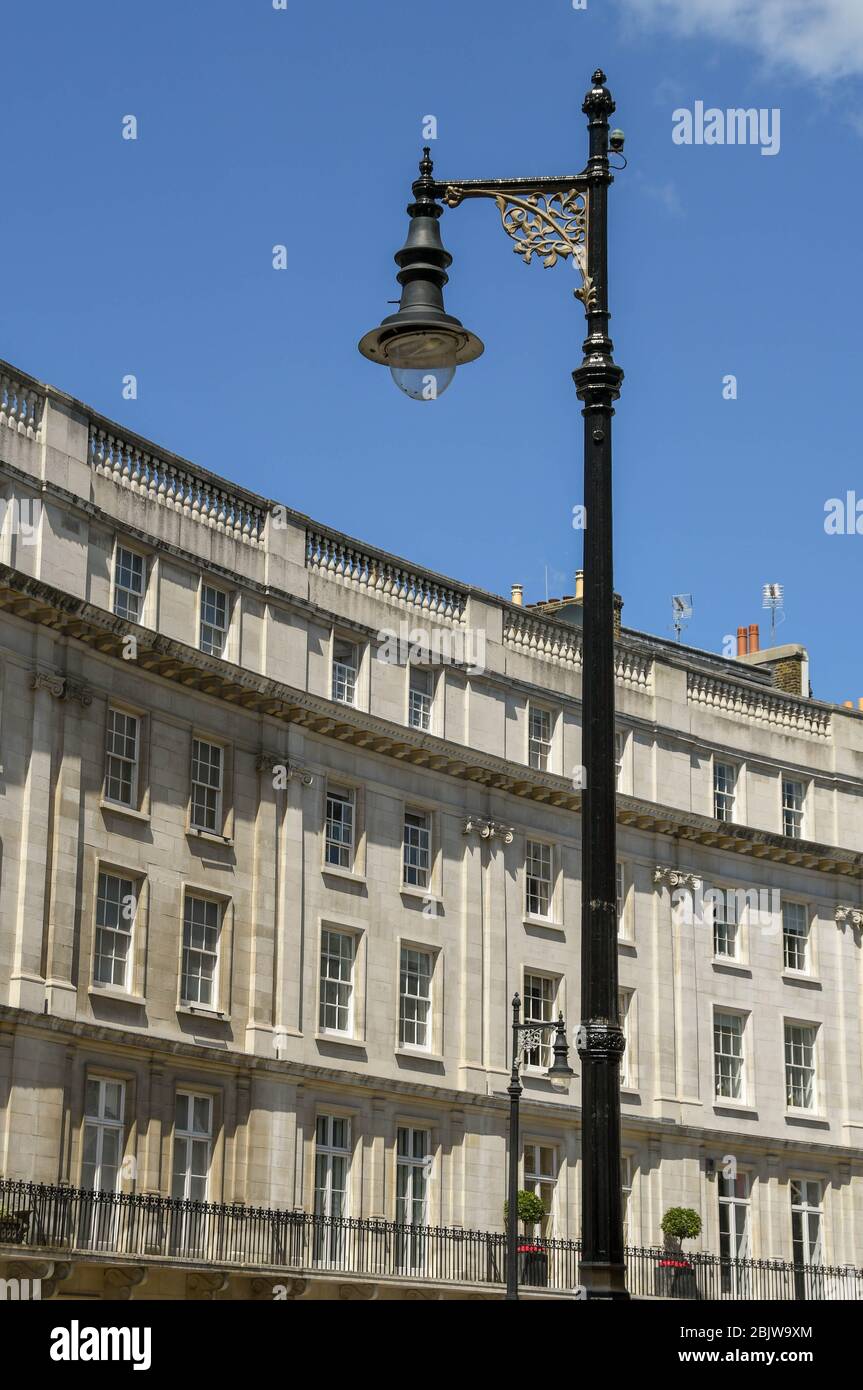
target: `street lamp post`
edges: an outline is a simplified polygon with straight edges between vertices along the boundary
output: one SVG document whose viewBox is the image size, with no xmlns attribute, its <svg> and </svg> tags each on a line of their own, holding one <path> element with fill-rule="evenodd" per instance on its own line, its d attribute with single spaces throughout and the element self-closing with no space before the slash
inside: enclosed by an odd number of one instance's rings
<svg viewBox="0 0 863 1390">
<path fill-rule="evenodd" d="M 495 200 L 505 229 L 526 264 L 537 256 L 547 268 L 570 257 L 582 275 L 575 295 L 583 301 L 587 322 L 582 364 L 572 373 L 584 418 L 584 500 L 585 510 L 582 698 L 584 786 L 582 809 L 581 1021 L 576 1044 L 582 1064 L 582 1240 L 581 1279 L 587 1298 L 626 1298 L 620 1179 L 620 1063 L 625 1045 L 618 1012 L 616 890 L 616 780 L 614 750 L 614 635 L 612 513 L 612 419 L 623 376 L 608 336 L 607 197 L 612 178 L 608 152 L 622 150 L 623 132 L 608 130 L 615 104 L 598 69 L 581 108 L 588 117 L 589 149 L 587 165 L 581 174 L 505 180 L 435 180 L 429 150 L 425 148 L 408 213 L 411 220 L 405 245 L 396 255 L 402 291 L 399 310 L 362 338 L 358 348 L 368 359 L 389 366 L 397 385 L 415 400 L 433 400 L 451 384 L 456 368 L 481 356 L 484 344 L 444 310 L 443 292 L 451 259 L 440 238 L 441 201 L 451 208 L 475 197 Z"/>
<path fill-rule="evenodd" d="M 566 1086 L 573 1074 L 568 1062 L 568 1048 L 564 1018 L 561 1012 L 556 1022 L 534 1022 L 522 1023 L 520 1019 L 521 1001 L 517 992 L 512 1001 L 512 1062 L 510 1082 L 506 1092 L 510 1098 L 510 1110 L 508 1156 L 507 1257 L 506 1263 L 507 1281 L 506 1300 L 518 1300 L 518 1194 L 519 1118 L 520 1100 L 523 1089 L 520 1077 L 520 1067 L 525 1054 L 543 1045 L 546 1033 L 553 1030 L 555 1034 L 552 1065 L 545 1074 L 553 1081 Z"/>
</svg>

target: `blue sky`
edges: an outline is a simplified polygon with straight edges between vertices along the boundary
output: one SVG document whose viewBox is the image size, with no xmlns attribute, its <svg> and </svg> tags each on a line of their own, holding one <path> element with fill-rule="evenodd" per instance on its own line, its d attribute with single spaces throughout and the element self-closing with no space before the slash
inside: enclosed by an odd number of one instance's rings
<svg viewBox="0 0 863 1390">
<path fill-rule="evenodd" d="M 670 636 L 672 593 L 692 591 L 696 609 L 685 640 L 716 651 L 739 624 L 765 620 L 759 592 L 764 581 L 785 582 L 787 616 L 780 638 L 809 646 L 815 695 L 838 700 L 863 695 L 857 625 L 863 536 L 824 534 L 825 501 L 863 488 L 859 426 L 861 161 L 863 157 L 863 9 L 857 0 L 596 0 L 578 11 L 569 0 L 440 0 L 430 9 L 389 0 L 290 0 L 281 12 L 268 0 L 64 4 L 43 0 L 29 46 L 4 65 L 1 355 L 179 453 L 337 527 L 448 574 L 503 594 L 520 581 L 529 600 L 565 591 L 581 558 L 571 510 L 581 499 L 581 418 L 569 373 L 580 361 L 584 322 L 571 267 L 522 266 L 490 203 L 470 202 L 442 217 L 444 241 L 454 258 L 446 305 L 485 341 L 486 351 L 436 403 L 412 403 L 356 351 L 356 340 L 387 313 L 425 115 L 437 117 L 436 173 L 460 178 L 578 171 L 586 159 L 583 94 L 598 63 L 607 70 L 630 162 L 611 190 L 611 293 L 616 357 L 627 372 L 615 427 L 616 573 L 626 625 Z M 771 158 L 755 147 L 674 144 L 671 112 L 695 106 L 780 108 L 781 147 Z M 287 270 L 272 269 L 272 246 L 287 245 Z M 125 115 L 138 118 L 138 140 L 120 138 Z M 122 399 L 123 376 L 137 376 L 138 400 Z M 737 376 L 738 399 L 722 399 L 725 374 Z"/>
</svg>

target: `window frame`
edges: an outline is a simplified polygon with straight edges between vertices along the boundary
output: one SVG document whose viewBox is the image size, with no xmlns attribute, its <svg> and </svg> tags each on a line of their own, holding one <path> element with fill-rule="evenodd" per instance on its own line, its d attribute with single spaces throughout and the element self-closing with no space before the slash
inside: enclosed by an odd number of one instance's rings
<svg viewBox="0 0 863 1390">
<path fill-rule="evenodd" d="M 106 805 L 117 810 L 138 812 L 141 802 L 141 776 L 144 716 L 135 710 L 118 703 L 108 701 L 106 709 L 104 751 L 104 769 L 101 800 Z M 118 753 L 112 749 L 111 742 L 112 733 L 111 722 L 112 715 L 119 715 L 135 722 L 135 756 L 130 759 L 127 754 Z M 117 759 L 120 763 L 131 764 L 130 796 L 128 801 L 118 799 L 110 795 L 109 788 L 111 777 L 110 771 L 111 759 Z M 126 740 L 129 735 L 125 733 L 121 737 Z"/>
<path fill-rule="evenodd" d="M 711 1022 L 711 1052 L 713 1075 L 713 1104 L 747 1107 L 750 1103 L 750 1083 L 748 1061 L 747 1032 L 749 1016 L 747 1012 L 724 1005 L 714 1004 Z M 717 1034 L 720 1029 L 719 1020 L 734 1019 L 739 1025 L 739 1031 L 736 1035 L 739 1039 L 739 1054 L 719 1049 Z M 738 1094 L 723 1094 L 719 1086 L 724 1076 L 719 1065 L 720 1058 L 728 1058 L 740 1064 L 737 1069 Z"/>
<path fill-rule="evenodd" d="M 210 835 L 220 839 L 230 838 L 227 832 L 226 796 L 228 776 L 228 745 L 193 729 L 190 746 L 188 821 L 188 828 L 191 833 L 198 835 Z M 216 787 L 195 778 L 196 754 L 196 745 L 217 750 L 219 754 L 219 781 Z M 205 792 L 215 791 L 214 826 L 203 825 L 195 819 L 196 810 L 195 787 L 201 787 Z M 196 761 L 201 765 L 200 756 Z"/>
<path fill-rule="evenodd" d="M 728 760 L 713 758 L 712 778 L 713 798 L 712 810 L 713 818 L 723 824 L 737 823 L 738 790 L 740 771 L 740 765 Z M 730 785 L 718 786 L 720 771 L 730 773 Z"/>
<path fill-rule="evenodd" d="M 138 871 L 126 870 L 100 861 L 96 863 L 94 883 L 93 934 L 89 988 L 102 992 L 134 993 L 135 980 L 135 959 L 138 942 L 138 918 L 140 913 L 144 878 Z M 99 924 L 99 905 L 102 898 L 101 884 L 102 878 L 116 880 L 119 884 L 130 883 L 134 906 L 128 931 L 122 934 L 118 928 Z M 119 984 L 97 978 L 97 964 L 101 957 L 99 949 L 99 932 L 108 932 L 115 936 L 123 934 L 128 938 L 123 982 Z M 120 916 L 124 915 L 122 905 L 128 895 L 121 893 L 117 905 L 121 908 Z"/>
<path fill-rule="evenodd" d="M 119 536 L 115 536 L 112 558 L 111 573 L 111 590 L 110 597 L 112 614 L 138 626 L 144 625 L 149 578 L 149 565 L 150 555 L 146 550 L 128 542 L 125 538 L 121 540 Z M 133 557 L 141 562 L 141 588 L 139 594 L 125 584 L 119 583 L 118 574 L 121 552 Z M 120 612 L 116 606 L 119 593 L 130 595 L 138 600 L 136 616 L 131 618 L 127 612 Z"/>
<path fill-rule="evenodd" d="M 821 1035 L 821 1024 L 815 1021 L 782 1016 L 783 1067 L 783 1083 L 785 1094 L 785 1110 L 787 1114 L 816 1116 L 821 1114 L 821 1069 L 819 1052 Z M 810 1064 L 789 1060 L 789 1029 L 806 1030 L 812 1034 Z M 789 1072 L 790 1068 L 799 1071 L 810 1071 L 809 1085 L 812 1104 L 801 1106 L 793 1104 L 789 1098 L 794 1088 L 791 1082 Z M 793 1038 L 790 1046 L 795 1045 Z"/>
<path fill-rule="evenodd" d="M 557 846 L 552 842 L 526 835 L 523 870 L 524 878 L 523 901 L 523 913 L 525 921 L 545 924 L 557 922 L 557 879 L 558 875 Z M 531 911 L 531 882 L 547 884 L 548 895 L 547 912 Z M 548 879 L 531 872 L 531 850 L 541 850 L 547 857 Z"/>
<path fill-rule="evenodd" d="M 359 876 L 359 827 L 360 789 L 351 783 L 328 775 L 324 782 L 323 793 L 322 872 Z M 350 807 L 350 840 L 330 839 L 330 825 L 336 823 L 330 815 L 330 801 L 342 803 Z M 347 848 L 348 864 L 334 863 L 327 858 L 330 844 L 342 849 Z"/>
<path fill-rule="evenodd" d="M 360 963 L 359 959 L 362 936 L 360 932 L 346 925 L 328 919 L 321 922 L 317 958 L 317 993 L 316 1009 L 317 1033 L 319 1037 L 358 1041 L 363 1040 L 359 1024 Z M 349 991 L 347 1006 L 347 1023 L 345 1028 L 333 1027 L 325 1023 L 325 1009 L 332 1006 L 337 1010 L 346 1007 L 337 1001 L 334 1005 L 324 999 L 324 984 L 344 985 L 345 981 L 337 976 L 324 975 L 325 938 L 337 936 L 350 942 L 351 949 L 349 978 L 346 983 Z M 334 959 L 332 953 L 328 953 L 328 959 Z"/>
<path fill-rule="evenodd" d="M 547 706 L 537 701 L 529 700 L 527 704 L 527 767 L 540 772 L 553 773 L 554 767 L 555 727 L 556 723 L 555 712 Z M 548 738 L 538 738 L 533 731 L 533 718 L 535 713 L 544 716 L 548 722 Z M 545 766 L 539 761 L 534 761 L 534 743 L 545 746 Z"/>
<path fill-rule="evenodd" d="M 812 929 L 812 916 L 809 904 L 797 899 L 788 899 L 783 897 L 781 904 L 783 970 L 797 977 L 811 977 L 814 973 Z M 792 908 L 801 912 L 803 916 L 805 927 L 804 932 L 788 931 L 786 925 L 786 908 Z M 793 937 L 803 942 L 803 966 L 789 964 L 789 939 Z"/>
<path fill-rule="evenodd" d="M 522 968 L 522 1000 L 521 1023 L 553 1024 L 563 1010 L 562 999 L 563 976 L 549 971 L 527 965 Z M 539 1047 L 523 1052 L 523 1064 L 526 1070 L 545 1074 L 552 1064 L 554 1037 L 550 1027 Z M 528 981 L 542 982 L 544 996 L 541 1001 L 544 1013 L 547 1005 L 548 1018 L 544 1018 L 528 1007 L 538 996 L 528 988 Z"/>
<path fill-rule="evenodd" d="M 225 898 L 192 885 L 184 885 L 182 899 L 180 970 L 178 985 L 178 1009 L 211 1014 L 221 1014 L 223 962 L 227 921 L 228 903 Z M 215 949 L 210 951 L 205 947 L 186 946 L 187 928 L 197 924 L 190 922 L 187 916 L 187 906 L 191 901 L 202 902 L 215 907 L 217 915 Z M 187 980 L 193 978 L 187 973 L 186 954 L 193 951 L 202 956 L 214 956 L 213 971 L 209 981 L 211 988 L 211 998 L 209 1002 L 193 999 L 184 992 Z M 203 922 L 205 931 L 213 930 L 208 922 Z"/>
<path fill-rule="evenodd" d="M 202 575 L 198 589 L 198 607 L 197 614 L 198 620 L 197 643 L 198 649 L 207 655 L 224 660 L 228 654 L 232 614 L 232 594 L 230 590 L 212 582 Z M 224 626 L 220 630 L 218 625 L 206 620 L 204 615 L 207 590 L 218 596 L 224 601 Z M 204 645 L 204 627 L 222 632 L 222 642 L 218 651 Z"/>
<path fill-rule="evenodd" d="M 421 732 L 434 733 L 435 699 L 437 682 L 435 668 L 415 662 L 407 662 L 407 697 L 406 720 L 407 726 Z M 419 692 L 422 698 L 428 700 L 427 717 L 427 723 L 416 723 L 413 718 L 413 678 L 415 674 L 425 677 L 428 683 L 428 692 Z"/>
<path fill-rule="evenodd" d="M 792 776 L 782 773 L 780 779 L 780 808 L 782 833 L 785 837 L 797 840 L 806 839 L 808 788 L 806 780 L 801 777 Z M 790 806 L 786 801 L 786 786 L 800 787 L 800 802 L 799 807 Z M 789 825 L 797 827 L 789 831 Z"/>
<path fill-rule="evenodd" d="M 541 1239 L 555 1239 L 558 1230 L 559 1214 L 559 1183 L 561 1171 L 560 1145 L 547 1138 L 526 1137 L 522 1145 L 522 1187 L 543 1199 L 543 1189 L 550 1190 L 550 1201 L 548 1207 L 543 1203 L 546 1213 L 540 1224 Z M 541 1156 L 543 1152 L 551 1153 L 551 1174 L 542 1172 L 543 1161 Z"/>
<path fill-rule="evenodd" d="M 360 691 L 363 657 L 363 645 L 356 634 L 346 635 L 334 629 L 331 636 L 329 680 L 329 696 L 333 702 L 352 708 L 361 708 Z M 353 670 L 352 696 L 350 700 L 342 698 L 337 692 L 337 666 L 342 667 L 345 672 Z M 355 664 L 351 666 L 337 659 L 338 646 L 349 646 L 353 648 Z M 350 683 L 345 679 L 345 689 Z"/>
</svg>

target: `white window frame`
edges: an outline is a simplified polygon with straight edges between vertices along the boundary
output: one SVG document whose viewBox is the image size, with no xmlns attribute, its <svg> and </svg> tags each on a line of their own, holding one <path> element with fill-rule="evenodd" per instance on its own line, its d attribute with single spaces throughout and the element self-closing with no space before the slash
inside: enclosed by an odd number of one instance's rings
<svg viewBox="0 0 863 1390">
<path fill-rule="evenodd" d="M 713 892 L 722 895 L 722 905 L 721 910 L 715 898 L 711 898 L 711 925 L 714 960 L 724 962 L 740 962 L 742 958 L 742 925 L 737 890 L 714 884 Z M 733 950 L 719 951 L 720 938 L 731 945 Z M 730 910 L 734 915 L 729 916 Z"/>
<path fill-rule="evenodd" d="M 330 924 L 325 924 L 321 926 L 318 966 L 318 1034 L 342 1037 L 354 1037 L 356 1020 L 358 938 L 355 932 Z M 335 939 L 349 944 L 350 954 L 345 954 L 340 946 L 337 954 L 332 948 Z M 336 1025 L 327 1022 L 328 1009 L 336 1009 Z M 334 1001 L 325 997 L 330 992 L 325 988 L 329 985 L 333 986 L 338 996 Z M 340 974 L 341 966 L 346 961 L 348 966 L 347 977 Z M 333 962 L 339 962 L 339 972 L 330 973 Z M 339 1026 L 338 1020 L 343 1012 L 345 1017 L 345 1026 Z M 341 990 L 347 990 L 347 1002 L 342 1003 Z"/>
<path fill-rule="evenodd" d="M 224 798 L 226 751 L 224 745 L 194 734 L 191 746 L 189 822 L 193 830 L 221 836 L 224 826 Z M 207 817 L 210 812 L 210 799 L 207 794 L 214 792 L 215 796 L 212 801 L 213 825 L 208 824 L 197 818 L 203 805 Z M 195 774 L 203 769 L 211 775 L 216 767 L 218 771 L 218 781 L 204 780 Z M 215 750 L 218 754 L 218 762 L 202 757 L 202 750 Z M 196 788 L 204 793 L 203 799 L 196 801 Z"/>
<path fill-rule="evenodd" d="M 540 970 L 524 968 L 522 984 L 523 1000 L 522 1022 L 526 1024 L 553 1024 L 558 1019 L 561 978 Z M 554 1035 L 550 1026 L 545 1032 L 540 1046 L 524 1051 L 524 1066 L 547 1071 L 552 1064 Z M 535 983 L 541 985 L 538 991 L 533 987 Z"/>
<path fill-rule="evenodd" d="M 812 971 L 812 947 L 810 914 L 808 905 L 800 901 L 784 899 L 781 904 L 782 930 L 783 970 L 799 975 L 810 975 Z M 798 925 L 789 930 L 786 913 L 798 915 Z M 793 958 L 802 955 L 803 964 L 791 963 Z M 803 930 L 799 930 L 799 917 L 802 917 Z"/>
<path fill-rule="evenodd" d="M 736 764 L 720 759 L 713 759 L 713 818 L 724 823 L 731 823 L 735 821 L 736 815 L 739 768 Z"/>
<path fill-rule="evenodd" d="M 529 701 L 527 713 L 527 763 L 530 768 L 543 772 L 552 772 L 554 737 L 554 716 L 551 710 L 540 704 Z M 534 715 L 547 721 L 547 736 L 534 730 Z"/>
<path fill-rule="evenodd" d="M 111 608 L 113 613 L 127 621 L 142 625 L 147 590 L 148 574 L 148 558 L 145 553 L 118 539 L 115 543 L 112 567 L 112 585 Z M 119 573 L 121 566 L 121 556 L 128 556 L 140 562 L 140 589 L 120 582 Z M 129 614 L 129 599 L 134 599 L 134 614 Z M 118 602 L 121 594 L 127 596 L 120 607 Z"/>
<path fill-rule="evenodd" d="M 789 776 L 782 774 L 781 782 L 782 834 L 790 838 L 797 839 L 805 839 L 807 790 L 805 781 L 801 778 Z M 792 787 L 800 789 L 799 805 L 795 805 L 787 790 Z"/>
<path fill-rule="evenodd" d="M 353 873 L 355 869 L 357 850 L 357 830 L 358 800 L 356 788 L 337 782 L 328 782 L 325 789 L 323 851 L 323 867 L 325 871 Z M 349 808 L 348 812 L 342 811 L 338 820 L 330 811 L 337 806 Z M 339 863 L 330 858 L 331 848 L 338 856 Z M 345 836 L 342 832 L 349 821 L 349 836 Z M 342 826 L 340 833 L 333 835 L 331 830 Z M 346 857 L 346 863 L 341 862 L 342 856 Z"/>
<path fill-rule="evenodd" d="M 717 1177 L 718 1225 L 718 1244 L 720 1261 L 751 1260 L 751 1199 L 749 1173 L 737 1171 L 734 1177 L 725 1177 L 720 1170 Z M 742 1233 L 737 1230 L 737 1209 L 744 1209 L 744 1227 Z M 746 1285 L 741 1281 L 737 1291 L 742 1295 L 746 1293 Z M 727 1230 L 723 1233 L 723 1213 L 727 1213 Z M 737 1184 L 743 1183 L 743 1196 L 739 1193 Z M 723 1252 L 723 1239 L 727 1247 Z M 746 1270 L 737 1272 L 745 1275 Z"/>
<path fill-rule="evenodd" d="M 213 1095 L 179 1086 L 175 1093 L 171 1180 L 171 1193 L 174 1200 L 197 1201 L 209 1201 L 213 1145 Z M 192 1171 L 198 1145 L 206 1145 L 206 1173 L 203 1177 L 203 1195 L 193 1195 L 192 1184 L 203 1176 Z M 205 1129 L 196 1127 L 196 1102 L 205 1102 L 207 1120 Z M 183 1193 L 177 1193 L 178 1161 L 181 1146 L 183 1154 Z M 177 1113 L 178 1103 L 182 1098 L 186 1103 L 186 1124 L 182 1127 L 177 1125 Z"/>
<path fill-rule="evenodd" d="M 198 645 L 200 650 L 206 654 L 220 658 L 224 657 L 227 649 L 231 615 L 230 595 L 228 591 L 202 578 L 200 586 L 198 612 Z M 223 608 L 223 623 L 212 622 L 206 615 L 208 602 L 208 594 L 222 600 Z M 214 643 L 211 634 L 220 634 L 221 640 Z"/>
<path fill-rule="evenodd" d="M 620 1087 L 628 1089 L 635 1089 L 637 1085 L 637 1072 L 635 1052 L 635 987 L 618 987 L 618 1006 L 621 1026 L 625 1042 L 620 1071 Z"/>
<path fill-rule="evenodd" d="M 180 1007 L 219 1012 L 222 934 L 224 927 L 225 903 L 218 898 L 196 889 L 186 889 L 183 899 L 183 917 L 180 985 Z M 207 977 L 201 968 L 194 976 L 188 968 L 193 955 L 199 959 L 198 964 L 202 967 L 206 961 L 212 960 L 212 973 Z M 208 909 L 203 920 L 195 920 L 190 908 L 193 903 L 206 905 Z M 191 945 L 194 938 L 192 928 L 203 928 L 204 933 L 202 946 Z M 186 986 L 194 979 L 198 984 L 198 998 L 192 998 Z M 200 996 L 204 984 L 210 985 L 210 998 L 203 1000 Z M 216 937 L 214 946 L 207 945 L 213 933 Z M 215 924 L 210 920 L 215 913 Z"/>
<path fill-rule="evenodd" d="M 432 668 L 409 662 L 407 669 L 407 726 L 423 732 L 430 732 L 432 727 L 435 691 L 435 674 Z M 423 691 L 414 689 L 414 676 L 422 677 L 429 689 Z"/>
<path fill-rule="evenodd" d="M 783 1056 L 786 1111 L 798 1114 L 817 1114 L 819 1110 L 819 1061 L 818 1054 L 820 1026 L 816 1022 L 784 1018 L 783 1023 Z M 796 1105 L 791 1098 L 795 1090 L 806 1089 L 807 1083 L 806 1076 L 807 1072 L 810 1104 Z M 804 1054 L 796 1050 L 806 1045 L 801 1033 L 811 1034 L 811 1050 L 809 1062 L 803 1060 Z M 792 1029 L 797 1036 L 788 1036 Z M 792 1073 L 796 1075 L 796 1079 L 792 1079 Z"/>
<path fill-rule="evenodd" d="M 429 1222 L 430 1190 L 430 1174 L 432 1154 L 432 1136 L 429 1127 L 405 1123 L 396 1126 L 396 1149 L 395 1220 L 397 1224 L 407 1226 L 427 1226 Z M 403 1137 L 408 1151 L 402 1153 Z M 415 1219 L 418 1207 L 420 1219 Z"/>
<path fill-rule="evenodd" d="M 84 1095 L 84 1111 L 81 1135 L 81 1185 L 84 1190 L 93 1191 L 119 1192 L 122 1174 L 125 1140 L 125 1115 L 126 1093 L 125 1082 L 115 1077 L 88 1074 L 85 1078 Z M 105 1135 L 109 1132 L 117 1136 L 117 1153 L 118 1159 L 113 1185 L 107 1187 L 100 1182 L 97 1186 L 96 1179 L 101 1177 L 104 1160 Z M 85 1177 L 87 1139 L 86 1132 L 89 1128 L 96 1132 L 96 1156 L 92 1184 Z M 109 1117 L 106 1113 L 107 1108 L 107 1090 L 109 1086 L 116 1087 L 119 1095 L 118 1118 Z M 88 1109 L 88 1090 L 94 1084 L 98 1085 L 98 1101 L 95 1111 Z"/>
<path fill-rule="evenodd" d="M 712 1025 L 713 1093 L 715 1102 L 743 1105 L 747 1104 L 748 1069 L 746 1041 L 747 1015 L 733 1009 L 714 1007 Z M 739 1040 L 739 1050 L 725 1046 L 720 1049 L 719 1042 L 726 1044 L 729 1038 Z M 735 1028 L 726 1028 L 726 1020 L 734 1020 Z M 738 1065 L 722 1067 L 720 1061 L 727 1061 Z"/>
<path fill-rule="evenodd" d="M 558 1184 L 560 1169 L 560 1159 L 558 1146 L 550 1141 L 528 1139 L 523 1146 L 523 1189 L 541 1198 L 546 1213 L 540 1224 L 541 1238 L 553 1239 L 557 1230 L 558 1208 Z M 543 1172 L 543 1153 L 551 1154 L 551 1173 Z"/>
<path fill-rule="evenodd" d="M 432 813 L 420 807 L 405 804 L 403 816 L 402 845 L 402 887 L 423 892 L 430 892 L 434 865 L 433 824 Z"/>
<path fill-rule="evenodd" d="M 112 805 L 133 810 L 137 809 L 139 798 L 139 771 L 140 767 L 142 722 L 141 716 L 109 703 L 106 716 L 105 757 L 105 770 L 103 790 L 103 799 Z M 128 752 L 116 752 L 113 740 L 118 736 L 112 720 L 112 716 L 119 716 L 125 720 L 132 721 L 134 725 L 134 756 L 129 756 Z M 130 792 L 128 801 L 110 795 L 111 769 L 113 759 L 123 767 L 130 767 Z M 118 737 L 125 742 L 131 735 L 125 730 Z M 122 784 L 122 778 L 114 778 L 118 783 Z"/>
<path fill-rule="evenodd" d="M 796 1264 L 794 1247 L 798 1244 L 804 1246 L 804 1259 L 800 1263 L 804 1265 L 820 1265 L 824 1263 L 823 1254 L 824 1224 L 824 1184 L 819 1178 L 793 1177 L 789 1179 L 789 1192 L 792 1221 L 792 1263 Z M 810 1237 L 810 1216 L 817 1216 L 817 1235 L 813 1246 Z M 812 1187 L 817 1189 L 818 1199 L 816 1204 L 812 1200 Z M 799 1238 L 795 1237 L 795 1225 L 799 1226 L 800 1232 Z M 799 1189 L 799 1196 L 795 1202 L 795 1188 Z M 795 1223 L 795 1216 L 799 1219 Z"/>
<path fill-rule="evenodd" d="M 616 890 L 615 897 L 617 920 L 617 935 L 619 940 L 631 942 L 634 938 L 634 930 L 630 900 L 632 885 L 629 862 L 617 858 L 615 868 L 615 884 Z"/>
<path fill-rule="evenodd" d="M 553 845 L 544 841 L 527 838 L 525 843 L 524 890 L 524 914 L 527 919 L 535 921 L 553 921 L 555 904 L 555 851 Z M 542 910 L 543 886 L 547 899 L 544 911 Z M 530 906 L 533 897 L 535 907 Z"/>
<path fill-rule="evenodd" d="M 331 697 L 333 701 L 353 707 L 358 707 L 361 658 L 360 643 L 352 637 L 345 637 L 333 632 L 331 660 Z M 340 660 L 338 655 L 340 648 L 350 647 L 353 651 L 353 664 Z"/>
<path fill-rule="evenodd" d="M 129 992 L 134 965 L 135 933 L 135 922 L 140 894 L 140 880 L 133 876 L 100 865 L 97 869 L 93 957 L 91 980 L 94 987 Z M 118 960 L 122 960 L 123 969 L 121 981 L 100 978 L 100 961 L 112 963 L 111 976 Z M 114 947 L 119 942 L 125 943 L 125 954 L 121 959 L 113 949 L 110 955 L 100 950 L 100 935 L 106 936 Z M 117 884 L 120 888 L 115 901 L 103 892 L 103 881 Z M 113 910 L 107 916 L 112 917 L 116 906 L 116 926 L 110 921 L 99 921 L 106 907 Z"/>
<path fill-rule="evenodd" d="M 434 979 L 436 954 L 432 949 L 401 941 L 399 955 L 399 975 L 398 1046 L 402 1049 L 429 1054 L 433 1049 L 434 1009 Z M 426 994 L 421 993 L 424 981 L 427 986 Z M 417 1041 L 422 1029 L 424 1041 Z M 408 1035 L 412 1031 L 414 1035 L 413 1040 L 409 1040 Z M 423 969 L 423 961 L 427 962 L 427 969 Z M 416 989 L 410 988 L 415 979 Z"/>
<path fill-rule="evenodd" d="M 350 1215 L 351 1203 L 352 1123 L 349 1115 L 320 1111 L 315 1118 L 314 1162 L 313 1173 L 313 1209 L 316 1215 L 331 1220 L 347 1219 Z M 342 1161 L 344 1166 L 344 1186 L 336 1189 L 333 1183 L 333 1166 L 336 1161 Z M 333 1195 L 337 1191 L 343 1196 L 338 1210 L 334 1210 Z M 336 1125 L 344 1126 L 342 1142 L 336 1142 Z M 323 1172 L 323 1182 L 318 1181 Z"/>
</svg>

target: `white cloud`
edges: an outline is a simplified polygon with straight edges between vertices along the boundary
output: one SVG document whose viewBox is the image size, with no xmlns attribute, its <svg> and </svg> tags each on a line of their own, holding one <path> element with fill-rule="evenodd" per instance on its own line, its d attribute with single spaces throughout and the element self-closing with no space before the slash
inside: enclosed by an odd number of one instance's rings
<svg viewBox="0 0 863 1390">
<path fill-rule="evenodd" d="M 770 66 L 791 68 L 808 78 L 823 79 L 863 74 L 863 0 L 623 0 L 629 11 L 649 23 L 665 25 L 684 36 L 706 36 L 738 43 L 753 50 Z"/>
</svg>

